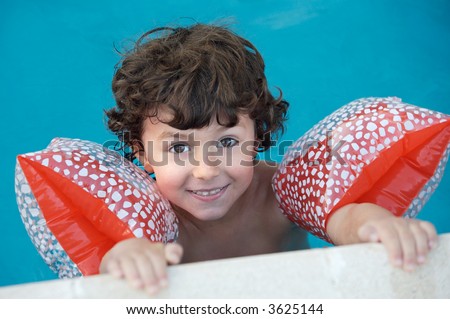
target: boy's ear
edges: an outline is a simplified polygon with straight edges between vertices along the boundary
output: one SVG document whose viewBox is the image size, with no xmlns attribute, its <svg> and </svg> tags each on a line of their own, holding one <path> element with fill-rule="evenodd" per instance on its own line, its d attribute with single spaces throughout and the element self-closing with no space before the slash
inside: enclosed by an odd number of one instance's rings
<svg viewBox="0 0 450 319">
<path fill-rule="evenodd" d="M 255 157 L 257 152 L 258 154 L 258 150 L 259 151 L 263 149 L 262 143 L 263 144 L 261 140 L 258 140 L 256 137 L 255 141 L 254 146 Z"/>
<path fill-rule="evenodd" d="M 146 155 L 145 157 L 145 161 L 143 162 L 143 166 L 146 172 L 150 174 L 153 173 L 154 173 L 153 167 L 150 164 L 147 160 Z"/>
<path fill-rule="evenodd" d="M 139 142 L 136 142 L 132 144 L 132 150 L 136 157 L 140 163 L 144 168 L 147 173 L 153 173 L 154 171 L 148 160 L 143 147 Z"/>
</svg>

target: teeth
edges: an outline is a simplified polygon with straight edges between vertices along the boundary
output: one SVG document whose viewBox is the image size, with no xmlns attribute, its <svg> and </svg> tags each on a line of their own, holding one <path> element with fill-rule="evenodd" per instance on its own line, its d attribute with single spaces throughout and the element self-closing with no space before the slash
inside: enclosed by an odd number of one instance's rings
<svg viewBox="0 0 450 319">
<path fill-rule="evenodd" d="M 220 192 L 223 188 L 224 187 L 220 188 L 210 191 L 191 191 L 195 194 L 202 196 L 211 196 L 216 194 Z"/>
</svg>

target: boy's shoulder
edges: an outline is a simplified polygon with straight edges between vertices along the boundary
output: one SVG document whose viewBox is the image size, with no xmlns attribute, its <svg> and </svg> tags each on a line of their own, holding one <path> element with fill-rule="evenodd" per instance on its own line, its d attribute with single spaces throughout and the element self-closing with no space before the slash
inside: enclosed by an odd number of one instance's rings
<svg viewBox="0 0 450 319">
<path fill-rule="evenodd" d="M 308 246 L 306 231 L 300 228 L 291 222 L 281 210 L 272 187 L 272 179 L 278 168 L 278 164 L 274 162 L 261 161 L 256 164 L 255 169 L 254 187 L 256 194 L 254 194 L 255 199 L 252 203 L 259 208 L 257 212 L 258 218 L 265 228 L 270 230 L 270 237 L 279 238 L 275 241 L 280 244 L 278 251 L 294 250 L 307 248 Z"/>
<path fill-rule="evenodd" d="M 255 165 L 254 177 L 252 182 L 253 186 L 253 197 L 259 197 L 264 204 L 264 207 L 269 208 L 270 210 L 277 209 L 278 211 L 278 205 L 275 198 L 274 192 L 272 188 L 272 179 L 278 168 L 278 164 L 274 162 L 262 161 L 258 161 Z"/>
<path fill-rule="evenodd" d="M 256 178 L 260 178 L 262 179 L 271 181 L 278 168 L 279 163 L 268 161 L 264 161 L 260 160 L 262 161 L 257 161 L 255 164 L 255 174 Z"/>
</svg>

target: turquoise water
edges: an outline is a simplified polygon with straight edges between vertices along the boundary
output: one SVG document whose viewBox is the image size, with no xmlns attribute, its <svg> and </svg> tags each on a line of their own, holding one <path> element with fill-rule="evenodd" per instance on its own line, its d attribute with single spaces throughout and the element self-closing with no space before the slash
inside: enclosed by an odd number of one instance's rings
<svg viewBox="0 0 450 319">
<path fill-rule="evenodd" d="M 319 120 L 340 106 L 357 98 L 371 96 L 397 96 L 410 103 L 450 114 L 450 2 L 443 0 L 422 1 L 404 0 L 391 1 L 347 0 L 269 1 L 246 0 L 222 1 L 126 1 L 48 1 L 13 1 L 9 4 L 0 3 L 0 37 L 2 69 L 0 73 L 0 94 L 2 121 L 5 137 L 0 176 L 0 197 L 2 205 L 0 211 L 0 285 L 6 285 L 55 278 L 35 250 L 24 229 L 15 203 L 14 184 L 15 155 L 44 148 L 53 137 L 76 137 L 102 143 L 112 138 L 103 125 L 103 110 L 114 105 L 109 84 L 118 58 L 113 46 L 122 47 L 148 29 L 169 23 L 211 22 L 219 19 L 232 17 L 234 30 L 251 40 L 260 50 L 266 61 L 269 83 L 282 89 L 291 106 L 286 139 L 298 137 Z M 450 204 L 450 173 L 446 173 L 439 188 L 419 216 L 434 222 L 440 233 L 450 232 L 449 208 Z M 312 239 L 314 247 L 324 246 L 323 242 Z"/>
</svg>

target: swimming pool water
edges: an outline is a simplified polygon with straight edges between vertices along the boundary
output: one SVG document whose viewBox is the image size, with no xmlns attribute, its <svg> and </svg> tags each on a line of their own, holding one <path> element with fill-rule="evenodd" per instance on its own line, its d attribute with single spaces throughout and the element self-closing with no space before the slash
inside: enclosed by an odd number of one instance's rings
<svg viewBox="0 0 450 319">
<path fill-rule="evenodd" d="M 347 0 L 277 1 L 239 0 L 214 2 L 205 0 L 189 1 L 170 0 L 156 3 L 152 1 L 81 1 L 69 3 L 50 1 L 19 1 L 2 4 L 0 12 L 1 58 L 2 64 L 0 97 L 4 132 L 4 152 L 0 174 L 1 221 L 0 285 L 4 285 L 55 278 L 35 250 L 23 227 L 15 201 L 14 186 L 15 155 L 44 148 L 54 136 L 80 138 L 102 143 L 113 138 L 107 131 L 103 123 L 103 110 L 114 105 L 110 85 L 115 63 L 120 59 L 113 47 L 123 48 L 147 29 L 166 24 L 187 24 L 195 21 L 208 22 L 224 19 L 232 23 L 233 29 L 252 41 L 261 52 L 266 61 L 268 81 L 275 91 L 278 86 L 291 104 L 287 131 L 283 138 L 292 141 L 325 116 L 342 105 L 360 97 L 377 96 L 397 96 L 410 103 L 450 114 L 450 22 L 447 18 L 450 2 L 443 0 L 427 1 Z M 419 216 L 434 222 L 440 233 L 450 232 L 449 206 L 450 178 L 447 171 L 439 188 Z M 323 242 L 312 238 L 314 247 L 324 246 Z M 280 160 L 282 156 L 273 152 L 273 159 Z"/>
</svg>

